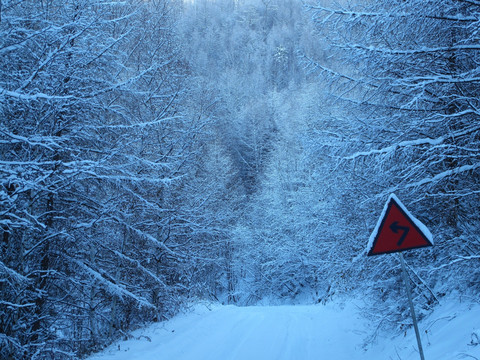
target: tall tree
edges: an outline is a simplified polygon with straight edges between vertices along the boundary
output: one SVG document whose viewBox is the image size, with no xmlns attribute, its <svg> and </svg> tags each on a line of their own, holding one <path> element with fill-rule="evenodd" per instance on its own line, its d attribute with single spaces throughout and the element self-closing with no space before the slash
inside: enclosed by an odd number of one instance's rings
<svg viewBox="0 0 480 360">
<path fill-rule="evenodd" d="M 456 269 L 463 286 L 471 284 L 471 276 L 465 272 L 479 256 L 477 217 L 479 163 L 478 152 L 479 127 L 476 120 L 478 116 L 478 51 L 477 47 L 480 7 L 475 1 L 415 1 L 401 2 L 387 1 L 341 7 L 319 3 L 310 7 L 319 30 L 328 36 L 331 46 L 329 50 L 337 61 L 311 61 L 310 65 L 331 84 L 332 99 L 350 109 L 350 123 L 343 135 L 354 134 L 350 154 L 343 158 L 350 161 L 362 183 L 363 207 L 371 208 L 377 202 L 382 202 L 390 192 L 396 192 L 432 229 L 437 240 L 435 248 L 429 251 L 429 261 L 435 263 L 414 280 L 429 302 L 437 296 L 430 289 L 443 275 L 443 268 Z M 382 261 L 377 268 L 378 277 L 390 262 Z M 376 219 L 371 216 L 367 221 L 373 226 Z M 447 286 L 457 287 L 458 281 Z M 441 285 L 439 291 L 447 291 Z"/>
<path fill-rule="evenodd" d="M 187 291 L 183 279 L 188 249 L 186 237 L 192 226 L 178 210 L 182 192 L 182 176 L 189 171 L 184 165 L 190 157 L 198 123 L 185 120 L 177 105 L 184 95 L 182 79 L 186 67 L 180 60 L 173 32 L 174 3 L 166 1 L 153 2 L 133 1 L 107 3 L 95 1 L 67 2 L 52 0 L 44 1 L 3 2 L 0 30 L 1 73 L 0 94 L 2 121 L 0 126 L 2 235 L 1 252 L 0 353 L 3 358 L 70 358 L 94 350 L 135 324 L 164 317 L 173 312 Z"/>
</svg>

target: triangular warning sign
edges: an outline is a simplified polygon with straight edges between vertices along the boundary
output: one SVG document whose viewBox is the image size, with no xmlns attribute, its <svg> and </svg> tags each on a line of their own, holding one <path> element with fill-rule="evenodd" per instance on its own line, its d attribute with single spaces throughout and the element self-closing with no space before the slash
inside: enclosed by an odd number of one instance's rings
<svg viewBox="0 0 480 360">
<path fill-rule="evenodd" d="M 433 237 L 429 230 L 417 219 L 411 214 L 394 194 L 391 194 L 385 206 L 382 214 L 378 222 L 376 227 L 371 236 L 367 248 L 367 255 L 369 256 L 382 254 L 402 251 L 417 248 L 425 247 L 433 245 Z"/>
</svg>

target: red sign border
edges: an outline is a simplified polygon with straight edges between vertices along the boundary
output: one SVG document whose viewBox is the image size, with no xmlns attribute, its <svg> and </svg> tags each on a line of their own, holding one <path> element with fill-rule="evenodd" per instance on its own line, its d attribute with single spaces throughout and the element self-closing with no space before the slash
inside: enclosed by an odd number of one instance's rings
<svg viewBox="0 0 480 360">
<path fill-rule="evenodd" d="M 381 222 L 374 240 L 370 249 L 366 256 L 373 256 L 386 254 L 405 251 L 415 249 L 433 246 L 433 244 L 419 227 L 417 226 L 416 222 L 412 219 L 412 215 L 407 214 L 404 209 L 403 206 L 398 203 L 392 195 L 388 203 L 387 209 Z M 404 216 L 428 244 L 423 245 L 415 246 L 403 249 L 399 249 L 374 253 L 373 252 L 377 243 L 379 237 L 384 227 L 387 218 L 393 204 L 395 204 L 403 216 Z"/>
</svg>

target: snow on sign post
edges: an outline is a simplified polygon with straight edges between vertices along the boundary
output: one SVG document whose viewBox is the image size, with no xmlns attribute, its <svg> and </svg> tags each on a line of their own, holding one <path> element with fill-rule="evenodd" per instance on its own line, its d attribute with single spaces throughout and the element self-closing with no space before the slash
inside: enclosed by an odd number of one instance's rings
<svg viewBox="0 0 480 360">
<path fill-rule="evenodd" d="M 427 227 L 412 215 L 394 194 L 391 194 L 385 205 L 381 215 L 374 230 L 371 235 L 367 247 L 367 256 L 377 255 L 398 252 L 400 262 L 402 267 L 403 277 L 409 302 L 414 327 L 420 356 L 421 360 L 425 360 L 412 299 L 409 280 L 406 269 L 404 260 L 401 252 L 407 250 L 425 247 L 433 245 L 433 237 Z"/>
</svg>

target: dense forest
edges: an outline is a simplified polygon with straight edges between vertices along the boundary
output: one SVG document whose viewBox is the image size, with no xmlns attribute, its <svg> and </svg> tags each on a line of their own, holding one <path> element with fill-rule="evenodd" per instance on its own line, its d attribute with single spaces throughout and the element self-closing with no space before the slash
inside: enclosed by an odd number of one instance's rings
<svg viewBox="0 0 480 360">
<path fill-rule="evenodd" d="M 0 0 L 0 359 L 79 359 L 146 323 L 168 319 L 184 307 L 201 299 L 244 306 L 260 303 L 325 302 L 337 294 L 378 299 L 375 313 L 366 302 L 364 313 L 381 326 L 404 326 L 394 314 L 408 311 L 399 304 L 398 260 L 393 254 L 367 259 L 364 249 L 386 199 L 393 192 L 433 232 L 435 247 L 405 253 L 421 315 L 429 312 L 443 295 L 453 291 L 477 298 L 480 287 L 480 71 L 480 3 L 476 0 L 343 1 L 313 0 L 123 0 Z"/>
</svg>

